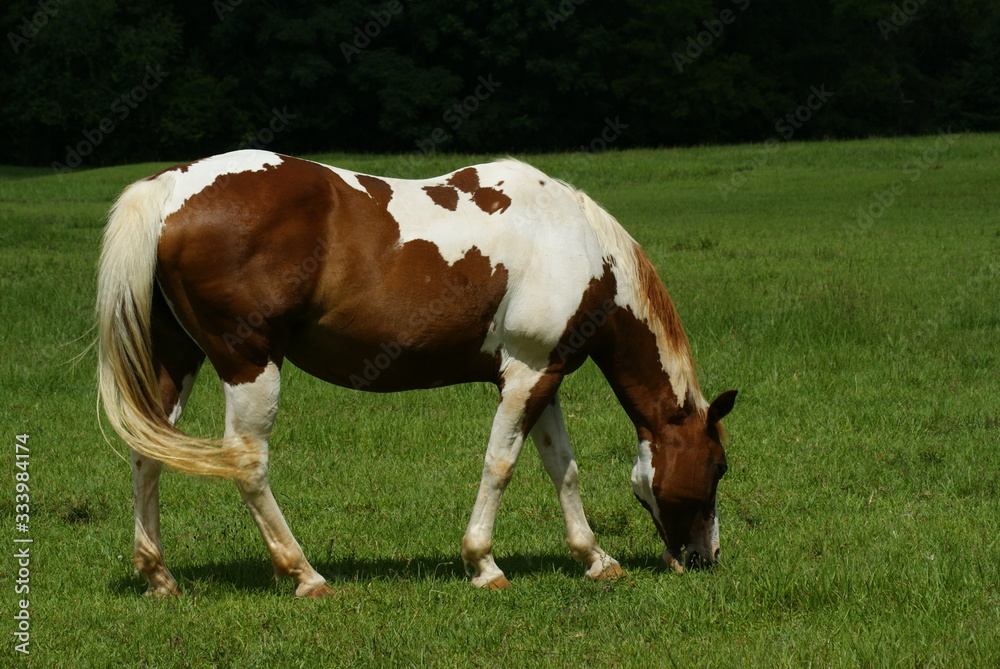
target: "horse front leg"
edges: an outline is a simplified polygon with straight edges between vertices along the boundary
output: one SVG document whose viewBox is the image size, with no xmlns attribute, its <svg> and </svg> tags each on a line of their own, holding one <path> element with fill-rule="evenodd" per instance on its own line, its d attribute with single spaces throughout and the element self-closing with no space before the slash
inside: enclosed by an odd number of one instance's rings
<svg viewBox="0 0 1000 669">
<path fill-rule="evenodd" d="M 513 472 L 527 433 L 541 408 L 558 386 L 559 378 L 531 368 L 517 361 L 507 363 L 499 404 L 493 422 L 478 493 L 468 526 L 462 541 L 462 559 L 474 572 L 471 582 L 473 586 L 488 589 L 503 589 L 510 585 L 502 570 L 496 565 L 492 551 L 492 536 L 500 501 Z"/>
<path fill-rule="evenodd" d="M 585 565 L 585 576 L 594 580 L 612 580 L 625 575 L 616 560 L 603 551 L 598 544 L 585 515 L 578 487 L 578 469 L 565 426 L 560 406 L 556 396 L 541 414 L 530 434 L 547 472 L 556 490 L 563 513 L 567 535 L 567 541 L 572 557 Z"/>
</svg>

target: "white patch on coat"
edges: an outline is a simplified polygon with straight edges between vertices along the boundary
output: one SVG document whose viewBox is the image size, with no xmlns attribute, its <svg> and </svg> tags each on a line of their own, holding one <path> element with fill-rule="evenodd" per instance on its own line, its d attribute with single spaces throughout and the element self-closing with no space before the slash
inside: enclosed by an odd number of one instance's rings
<svg viewBox="0 0 1000 669">
<path fill-rule="evenodd" d="M 280 388 L 280 371 L 274 362 L 269 361 L 261 373 L 253 381 L 232 385 L 222 382 L 226 401 L 225 424 L 225 433 L 227 437 L 242 437 L 259 443 L 262 462 L 256 463 L 266 471 L 267 461 L 266 438 L 269 434 L 277 411 Z"/>
<path fill-rule="evenodd" d="M 650 441 L 643 440 L 638 445 L 637 453 L 631 475 L 631 482 L 633 493 L 649 506 L 650 511 L 657 523 L 662 527 L 659 507 L 652 488 L 655 474 L 655 468 L 652 463 L 652 453 Z"/>
<path fill-rule="evenodd" d="M 173 170 L 163 173 L 158 179 L 173 178 L 173 189 L 164 206 L 163 213 L 164 219 L 180 209 L 188 199 L 216 183 L 219 177 L 238 173 L 262 171 L 268 167 L 280 165 L 283 161 L 281 156 L 272 152 L 249 149 L 214 156 L 192 163 L 185 171 Z"/>
<path fill-rule="evenodd" d="M 710 534 L 710 539 L 711 559 L 713 559 L 720 547 L 719 530 L 719 521 L 717 507 L 717 502 L 714 513 L 713 522 Z"/>
</svg>

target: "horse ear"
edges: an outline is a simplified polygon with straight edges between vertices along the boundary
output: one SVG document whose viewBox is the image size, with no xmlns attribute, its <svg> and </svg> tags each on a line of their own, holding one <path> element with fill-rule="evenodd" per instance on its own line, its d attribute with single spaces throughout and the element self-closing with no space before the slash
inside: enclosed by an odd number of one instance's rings
<svg viewBox="0 0 1000 669">
<path fill-rule="evenodd" d="M 710 405 L 707 412 L 707 425 L 714 425 L 723 418 L 730 413 L 733 408 L 738 391 L 736 390 L 729 390 L 720 394 Z"/>
</svg>

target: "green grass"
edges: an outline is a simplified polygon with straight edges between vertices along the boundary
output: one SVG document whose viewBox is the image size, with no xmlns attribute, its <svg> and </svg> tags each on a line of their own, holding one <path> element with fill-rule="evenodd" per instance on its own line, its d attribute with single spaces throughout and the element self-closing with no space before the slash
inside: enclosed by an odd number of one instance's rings
<svg viewBox="0 0 1000 669">
<path fill-rule="evenodd" d="M 0 417 L 8 470 L 0 497 L 5 556 L 0 562 L 0 632 L 14 631 L 14 434 L 31 433 L 31 655 L 23 657 L 5 640 L 0 662 L 36 667 L 556 666 L 983 667 L 1000 664 L 1000 374 L 1000 194 L 996 187 L 1000 135 L 969 135 L 924 160 L 939 138 L 729 147 L 526 157 L 539 167 L 590 192 L 646 247 L 678 306 L 690 337 L 707 397 L 734 386 L 742 392 L 728 423 L 730 470 L 721 487 L 722 561 L 716 569 L 676 576 L 657 563 L 662 544 L 628 488 L 635 434 L 592 364 L 563 384 L 563 405 L 579 459 L 585 506 L 603 547 L 622 562 L 630 578 L 613 584 L 586 583 L 564 547 L 561 512 L 535 452 L 527 448 L 502 505 L 494 541 L 499 563 L 514 583 L 509 592 L 480 592 L 468 587 L 459 556 L 459 543 L 473 502 L 495 398 L 493 388 L 478 385 L 383 396 L 332 388 L 288 367 L 272 450 L 272 488 L 306 554 L 339 594 L 328 601 L 297 601 L 288 582 L 273 583 L 265 549 L 232 484 L 167 474 L 161 484 L 166 558 L 186 594 L 178 600 L 149 601 L 131 567 L 131 487 L 129 469 L 102 440 L 95 411 L 94 354 L 89 350 L 94 271 L 104 214 L 121 187 L 164 166 L 147 164 L 57 176 L 28 170 L 0 169 Z M 347 168 L 396 176 L 430 176 L 489 156 L 316 156 Z M 223 417 L 219 382 L 205 370 L 181 426 L 194 434 L 219 435 Z M 858 207 L 869 209 L 898 180 L 904 188 L 883 213 L 858 232 Z"/>
</svg>

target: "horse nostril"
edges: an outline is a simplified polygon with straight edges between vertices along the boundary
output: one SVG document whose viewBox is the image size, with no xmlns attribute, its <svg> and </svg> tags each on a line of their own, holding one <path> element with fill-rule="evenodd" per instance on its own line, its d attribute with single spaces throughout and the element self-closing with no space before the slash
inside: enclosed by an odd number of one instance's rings
<svg viewBox="0 0 1000 669">
<path fill-rule="evenodd" d="M 713 557 L 713 561 L 718 561 L 719 559 L 720 551 L 719 547 L 714 550 Z"/>
</svg>

